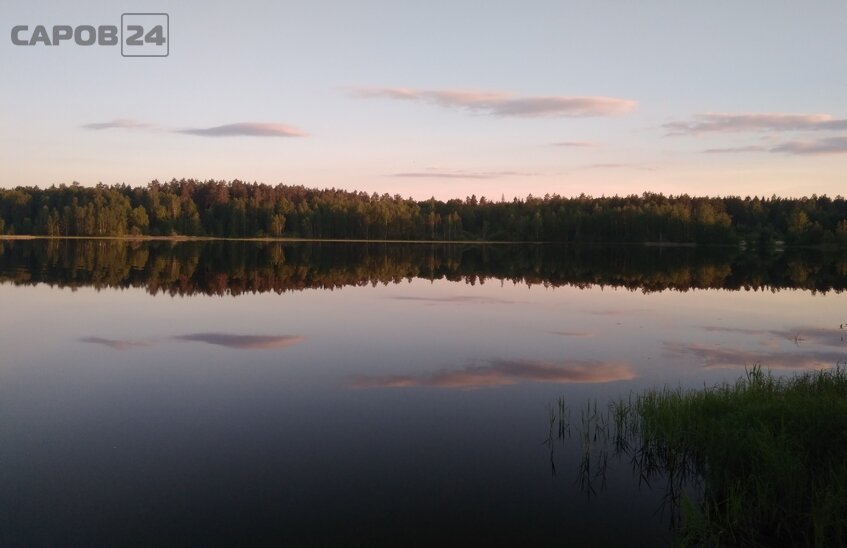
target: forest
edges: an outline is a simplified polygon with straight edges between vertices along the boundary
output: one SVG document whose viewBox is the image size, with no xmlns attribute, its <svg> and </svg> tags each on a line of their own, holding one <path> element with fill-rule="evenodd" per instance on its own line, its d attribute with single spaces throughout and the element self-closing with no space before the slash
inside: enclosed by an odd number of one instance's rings
<svg viewBox="0 0 847 548">
<path fill-rule="evenodd" d="M 474 197 L 444 201 L 433 199 L 418 201 L 396 195 L 381 195 L 335 189 L 321 189 L 229 181 L 172 180 L 164 183 L 154 180 L 143 188 L 123 184 L 88 187 L 75 183 L 68 185 L 0 189 L 0 235 L 80 236 L 192 236 L 246 238 L 277 237 L 322 239 L 476 241 L 577 242 L 737 244 L 742 241 L 752 245 L 847 245 L 847 201 L 841 197 L 812 196 L 803 198 L 757 197 L 697 197 L 649 193 L 619 197 L 564 197 L 557 195 L 498 201 Z"/>
</svg>

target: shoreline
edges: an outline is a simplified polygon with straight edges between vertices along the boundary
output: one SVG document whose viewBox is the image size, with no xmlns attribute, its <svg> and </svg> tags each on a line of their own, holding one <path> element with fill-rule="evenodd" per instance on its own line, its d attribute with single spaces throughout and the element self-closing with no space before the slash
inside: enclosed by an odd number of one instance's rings
<svg viewBox="0 0 847 548">
<path fill-rule="evenodd" d="M 657 248 L 734 248 L 744 251 L 753 251 L 742 243 L 730 244 L 686 242 L 658 242 L 654 241 L 634 242 L 577 242 L 478 240 L 410 240 L 311 238 L 285 237 L 225 237 L 203 236 L 163 236 L 141 235 L 109 236 L 56 236 L 34 235 L 0 235 L 0 241 L 71 240 L 90 240 L 140 242 L 203 242 L 207 241 L 271 243 L 337 243 L 382 244 L 495 245 L 550 245 L 573 246 L 620 246 L 631 247 L 635 246 Z M 790 245 L 783 243 L 775 248 L 773 252 L 780 252 L 787 248 L 796 249 L 812 249 L 828 251 L 845 250 L 836 244 Z"/>
<path fill-rule="evenodd" d="M 733 244 L 700 244 L 693 242 L 583 242 L 531 241 L 479 240 L 419 240 L 397 239 L 350 239 L 328 238 L 272 237 L 226 237 L 204 236 L 186 236 L 182 235 L 172 236 L 133 235 L 123 236 L 56 236 L 34 235 L 0 235 L 0 240 L 22 241 L 43 240 L 92 240 L 115 241 L 164 241 L 179 242 L 222 241 L 245 242 L 270 242 L 293 243 L 305 242 L 350 243 L 420 244 L 436 244 L 503 245 L 605 245 L 628 246 L 669 247 L 738 247 Z"/>
</svg>

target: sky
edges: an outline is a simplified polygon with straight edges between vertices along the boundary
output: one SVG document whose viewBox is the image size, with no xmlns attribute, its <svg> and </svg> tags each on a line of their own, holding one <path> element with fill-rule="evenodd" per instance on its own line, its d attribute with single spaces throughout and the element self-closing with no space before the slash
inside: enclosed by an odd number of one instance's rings
<svg viewBox="0 0 847 548">
<path fill-rule="evenodd" d="M 653 192 L 700 195 L 843 195 L 847 170 L 847 4 L 841 0 L 808 2 L 547 1 L 240 1 L 81 1 L 77 2 L 5 0 L 0 8 L 0 74 L 0 187 L 112 183 L 138 185 L 177 178 L 240 180 L 395 194 L 418 199 L 476 196 L 619 195 Z M 168 13 L 168 57 L 122 57 L 120 46 L 80 46 L 69 40 L 57 46 L 12 44 L 12 28 L 27 24 L 23 37 L 32 37 L 35 26 L 121 25 L 121 13 Z"/>
</svg>

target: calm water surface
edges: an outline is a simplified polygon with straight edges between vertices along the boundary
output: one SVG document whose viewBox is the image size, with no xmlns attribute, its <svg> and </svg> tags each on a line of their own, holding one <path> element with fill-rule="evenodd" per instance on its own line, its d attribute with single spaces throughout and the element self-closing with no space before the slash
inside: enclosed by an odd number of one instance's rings
<svg viewBox="0 0 847 548">
<path fill-rule="evenodd" d="M 809 251 L 753 255 L 734 250 L 615 248 L 576 249 L 547 246 L 400 246 L 348 244 L 17 242 L 0 242 L 0 543 L 4 546 L 112 545 L 470 545 L 494 541 L 517 546 L 549 541 L 585 545 L 662 545 L 672 541 L 661 485 L 639 485 L 628 462 L 612 463 L 593 495 L 580 487 L 578 441 L 548 443 L 550 407 L 562 396 L 572 409 L 656 385 L 696 387 L 736 378 L 755 362 L 779 375 L 832 366 L 846 359 L 847 257 Z"/>
</svg>

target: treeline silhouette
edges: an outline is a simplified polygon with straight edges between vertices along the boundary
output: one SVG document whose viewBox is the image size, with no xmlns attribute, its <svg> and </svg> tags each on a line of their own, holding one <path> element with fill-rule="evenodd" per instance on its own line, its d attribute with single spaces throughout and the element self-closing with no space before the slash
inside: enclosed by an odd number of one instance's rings
<svg viewBox="0 0 847 548">
<path fill-rule="evenodd" d="M 277 242 L 71 240 L 0 241 L 0 282 L 24 285 L 48 284 L 57 287 L 144 288 L 152 294 L 189 295 L 234 295 L 269 292 L 399 283 L 412 279 L 445 280 L 469 283 L 506 282 L 539 286 L 617 287 L 646 292 L 703 288 L 735 290 L 762 290 L 801 289 L 815 292 L 842 291 L 847 288 L 847 256 L 810 248 L 791 248 L 781 253 L 746 253 L 734 248 L 669 248 L 638 246 L 588 246 L 488 244 L 484 245 L 452 244 L 333 243 L 323 242 L 281 243 Z"/>
<path fill-rule="evenodd" d="M 155 180 L 143 188 L 124 185 L 85 187 L 75 183 L 47 188 L 27 187 L 0 190 L 0 234 L 26 234 L 56 236 L 180 235 L 222 237 L 290 237 L 335 239 L 544 241 L 551 242 L 683 242 L 729 244 L 744 240 L 751 244 L 766 246 L 778 241 L 794 244 L 847 244 L 847 201 L 840 197 L 779 198 L 739 197 L 713 198 L 651 194 L 594 198 L 586 196 L 567 198 L 556 195 L 496 202 L 473 196 L 465 199 L 417 201 L 400 197 L 332 189 L 320 190 L 296 186 L 184 179 L 161 183 Z"/>
</svg>

